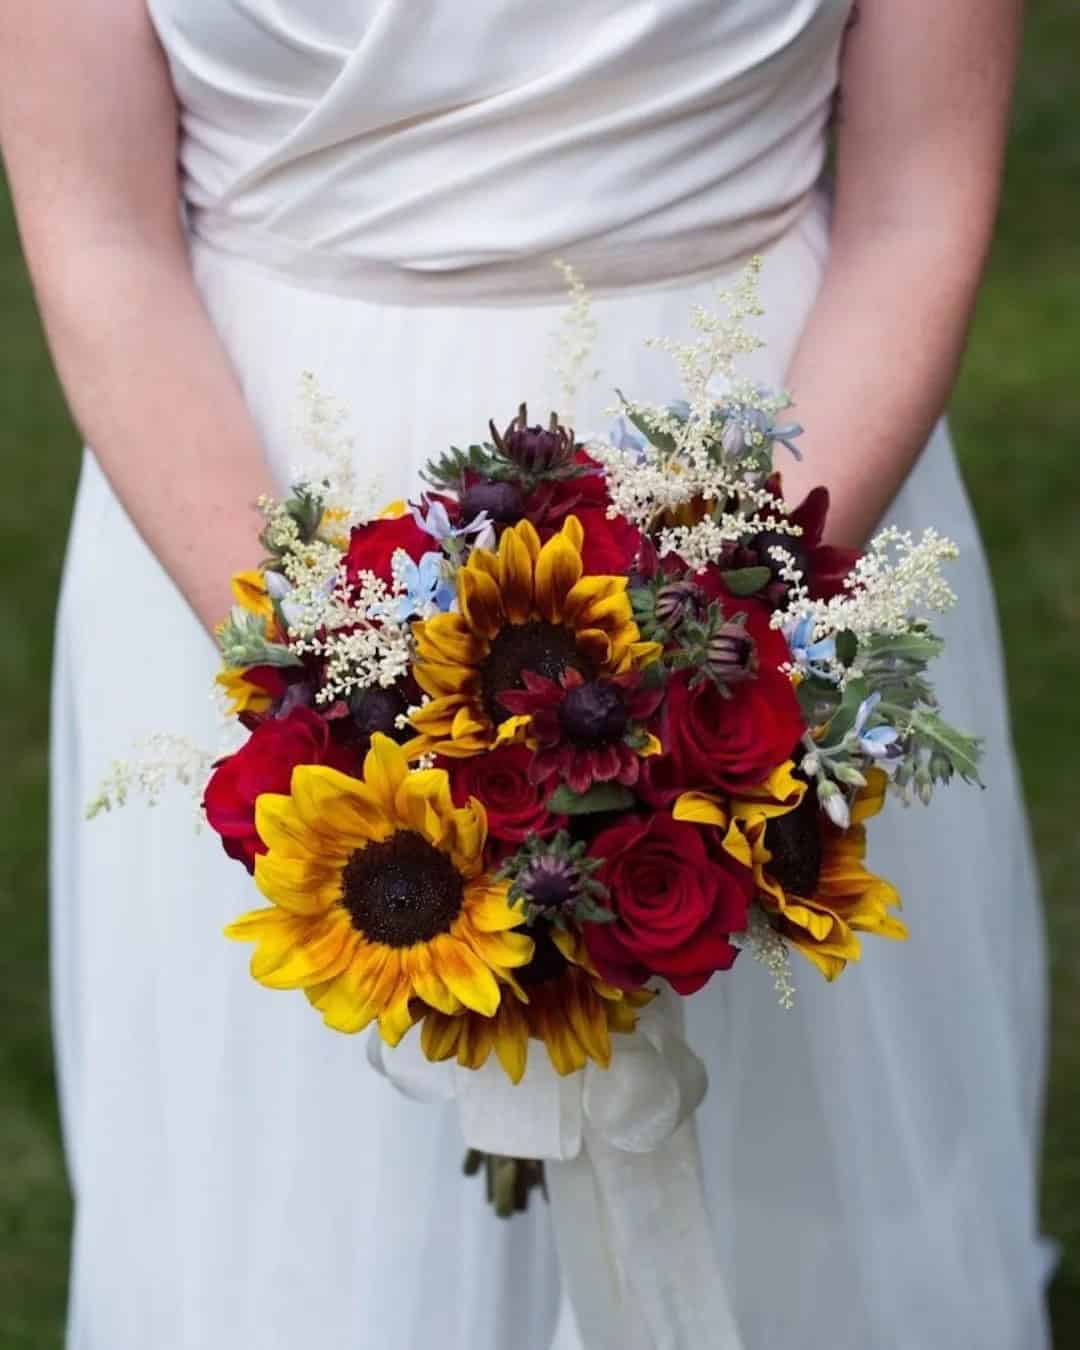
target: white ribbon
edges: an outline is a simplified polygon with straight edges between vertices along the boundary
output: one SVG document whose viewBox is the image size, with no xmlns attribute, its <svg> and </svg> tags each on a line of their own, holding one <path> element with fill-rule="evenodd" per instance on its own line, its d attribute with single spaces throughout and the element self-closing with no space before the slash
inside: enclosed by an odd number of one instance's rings
<svg viewBox="0 0 1080 1350">
<path fill-rule="evenodd" d="M 642 1011 L 636 1033 L 616 1036 L 612 1067 L 606 1071 L 590 1063 L 584 1071 L 562 1079 L 544 1054 L 532 1053 L 523 1082 L 513 1086 L 493 1059 L 478 1072 L 427 1063 L 411 1037 L 391 1051 L 374 1034 L 368 1045 L 372 1064 L 408 1096 L 426 1101 L 456 1098 L 466 1145 L 486 1153 L 545 1160 L 554 1226 L 564 1276 L 584 1350 L 743 1350 L 702 1198 L 701 1160 L 692 1116 L 705 1095 L 705 1067 L 683 1039 L 681 1006 L 665 993 Z"/>
</svg>

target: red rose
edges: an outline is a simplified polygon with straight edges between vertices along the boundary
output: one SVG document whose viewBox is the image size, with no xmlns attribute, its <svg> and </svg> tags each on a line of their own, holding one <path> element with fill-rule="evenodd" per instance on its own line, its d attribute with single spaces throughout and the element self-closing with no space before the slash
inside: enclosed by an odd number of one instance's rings
<svg viewBox="0 0 1080 1350">
<path fill-rule="evenodd" d="M 424 553 L 437 547 L 435 540 L 418 526 L 411 513 L 407 511 L 402 516 L 394 518 L 381 518 L 352 528 L 346 560 L 348 580 L 355 582 L 358 572 L 369 571 L 388 584 L 392 580 L 391 564 L 394 553 L 401 548 L 416 562 Z"/>
<path fill-rule="evenodd" d="M 546 806 L 549 788 L 530 782 L 528 771 L 533 754 L 523 746 L 506 746 L 487 753 L 447 763 L 454 801 L 462 807 L 471 795 L 481 801 L 487 811 L 489 836 L 494 840 L 519 845 L 530 835 L 549 835 L 566 824 L 566 816 L 551 815 Z"/>
<path fill-rule="evenodd" d="M 696 993 L 717 970 L 729 969 L 738 952 L 729 940 L 730 934 L 745 929 L 754 886 L 751 871 L 723 855 L 711 856 L 702 830 L 661 813 L 647 817 L 630 816 L 598 835 L 589 853 L 605 860 L 595 875 L 610 890 L 610 905 L 619 916 L 613 923 L 587 923 L 582 927 L 589 954 L 602 977 L 624 990 L 640 987 L 651 975 L 663 975 L 679 994 Z"/>
<path fill-rule="evenodd" d="M 255 856 L 267 851 L 255 828 L 255 799 L 262 793 L 288 793 L 293 769 L 298 764 L 327 764 L 346 771 L 356 768 L 356 755 L 332 742 L 327 721 L 307 707 L 297 707 L 284 718 L 266 720 L 258 724 L 245 744 L 236 752 L 218 762 L 206 788 L 203 805 L 210 825 L 220 834 L 225 852 L 253 872 Z"/>
<path fill-rule="evenodd" d="M 642 792 L 657 805 L 668 805 L 684 790 L 721 790 L 735 795 L 762 782 L 773 769 L 790 757 L 806 729 L 790 678 L 778 668 L 791 657 L 782 633 L 769 627 L 767 611 L 748 600 L 729 602 L 730 613 L 748 613 L 747 629 L 755 642 L 758 666 L 753 678 L 729 686 L 726 697 L 711 679 L 702 679 L 691 687 L 694 672 L 682 672 L 668 681 L 658 730 L 664 753 L 646 760 Z"/>
<path fill-rule="evenodd" d="M 584 451 L 578 451 L 575 457 L 577 463 L 591 470 L 578 477 L 543 483 L 530 495 L 525 514 L 537 525 L 541 538 L 545 540 L 560 529 L 566 517 L 572 513 L 579 518 L 584 530 L 582 554 L 585 574 L 622 576 L 627 574 L 641 546 L 642 540 L 638 530 L 623 517 L 607 518 L 609 498 L 601 466 Z"/>
</svg>

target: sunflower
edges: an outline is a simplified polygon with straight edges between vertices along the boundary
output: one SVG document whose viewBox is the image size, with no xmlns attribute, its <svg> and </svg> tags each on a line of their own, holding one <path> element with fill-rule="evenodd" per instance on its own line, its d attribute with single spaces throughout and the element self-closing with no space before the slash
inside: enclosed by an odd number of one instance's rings
<svg viewBox="0 0 1080 1350">
<path fill-rule="evenodd" d="M 231 717 L 245 713 L 260 715 L 268 711 L 273 703 L 273 697 L 269 692 L 248 678 L 246 670 L 238 668 L 228 668 L 223 670 L 214 678 L 229 702 L 226 710 Z"/>
<path fill-rule="evenodd" d="M 624 992 L 604 982 L 593 968 L 580 933 L 547 925 L 534 929 L 536 944 L 534 959 L 516 974 L 513 984 L 516 997 L 504 997 L 493 1019 L 466 1012 L 452 1017 L 436 1011 L 426 1013 L 421 1034 L 421 1047 L 429 1060 L 440 1062 L 454 1057 L 461 1066 L 476 1070 L 486 1063 L 492 1051 L 513 1083 L 519 1083 L 526 1069 L 529 1039 L 543 1041 L 554 1069 L 563 1077 L 583 1068 L 591 1060 L 607 1070 L 612 1058 L 611 1033 L 631 1033 L 637 1024 L 636 1010 L 650 1002 L 654 995 L 646 990 Z"/>
<path fill-rule="evenodd" d="M 590 680 L 599 675 L 616 675 L 642 666 L 660 654 L 657 644 L 642 642 L 631 609 L 625 576 L 584 575 L 581 551 L 585 534 L 577 516 L 568 516 L 561 530 L 542 545 L 534 525 L 525 519 L 503 531 L 497 553 L 475 548 L 456 576 L 459 612 L 440 614 L 413 626 L 418 654 L 413 675 L 431 701 L 411 717 L 418 735 L 410 751 L 433 751 L 449 757 L 467 757 L 523 735 L 529 723 L 528 715 L 511 716 L 499 699 L 504 691 L 522 689 L 525 670 L 553 680 L 572 668 Z"/>
<path fill-rule="evenodd" d="M 790 761 L 778 768 L 755 795 L 725 804 L 705 793 L 688 793 L 677 799 L 675 817 L 725 828 L 724 848 L 754 870 L 760 902 L 773 917 L 779 932 L 817 967 L 828 981 L 837 978 L 849 961 L 860 959 L 859 931 L 893 939 L 906 939 L 908 930 L 889 910 L 900 907 L 899 894 L 891 884 L 865 869 L 866 833 L 862 822 L 881 811 L 887 779 L 881 770 L 871 769 L 852 803 L 852 825 L 843 831 L 825 817 Z"/>
<path fill-rule="evenodd" d="M 264 575 L 259 569 L 236 572 L 231 579 L 231 589 L 234 601 L 240 608 L 263 619 L 267 638 L 272 640 L 276 635 L 276 623 L 273 603 L 268 591 Z M 228 714 L 233 716 L 247 712 L 260 715 L 269 709 L 273 701 L 268 691 L 247 678 L 244 668 L 231 667 L 222 671 L 214 678 L 229 700 Z"/>
<path fill-rule="evenodd" d="M 323 765 L 300 765 L 293 772 L 289 795 L 263 794 L 256 801 L 256 829 L 269 851 L 255 860 L 255 881 L 272 906 L 244 915 L 226 929 L 227 937 L 257 942 L 250 967 L 255 980 L 273 989 L 303 988 L 329 1027 L 352 1034 L 377 1019 L 382 1037 L 394 1046 L 428 1007 L 450 1016 L 467 1010 L 489 1019 L 495 1015 L 511 971 L 530 962 L 535 944 L 517 929 L 525 916 L 507 903 L 507 884 L 484 873 L 485 811 L 475 798 L 455 809 L 444 770 L 411 771 L 402 749 L 386 736 L 375 734 L 360 780 Z"/>
</svg>

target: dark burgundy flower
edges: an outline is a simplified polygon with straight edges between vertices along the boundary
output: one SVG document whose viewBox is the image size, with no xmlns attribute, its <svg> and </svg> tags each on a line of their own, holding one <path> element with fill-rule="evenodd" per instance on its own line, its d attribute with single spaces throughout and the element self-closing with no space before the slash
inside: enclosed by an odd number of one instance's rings
<svg viewBox="0 0 1080 1350">
<path fill-rule="evenodd" d="M 513 714 L 529 716 L 537 747 L 529 772 L 534 781 L 542 783 L 559 776 L 575 793 L 584 793 L 596 782 L 616 782 L 629 787 L 637 783 L 640 774 L 641 752 L 649 737 L 642 724 L 654 714 L 663 696 L 662 687 L 643 687 L 641 672 L 589 679 L 573 668 L 566 669 L 556 681 L 526 670 L 522 677 L 525 689 L 503 692 L 499 699 Z"/>
<path fill-rule="evenodd" d="M 806 563 L 806 582 L 812 599 L 828 599 L 844 592 L 844 581 L 861 555 L 860 550 L 827 545 L 822 542 L 830 500 L 828 491 L 823 485 L 813 489 L 789 517 L 790 522 L 801 527 L 803 532 L 798 541 Z"/>
<path fill-rule="evenodd" d="M 220 836 L 226 853 L 253 871 L 255 856 L 267 851 L 255 827 L 255 800 L 263 793 L 288 793 L 293 769 L 298 764 L 326 764 L 350 773 L 358 767 L 356 752 L 333 742 L 327 721 L 309 708 L 297 707 L 284 717 L 266 719 L 258 724 L 245 744 L 238 751 L 218 762 L 206 787 L 203 805 L 209 824 Z"/>
<path fill-rule="evenodd" d="M 514 482 L 485 479 L 476 479 L 467 486 L 460 500 L 460 513 L 463 519 L 471 520 L 484 512 L 494 524 L 515 524 L 525 513 L 525 500 L 520 486 Z"/>
<path fill-rule="evenodd" d="M 529 475 L 542 475 L 556 473 L 572 462 L 575 449 L 573 432 L 559 423 L 557 414 L 552 413 L 547 427 L 528 425 L 527 406 L 522 402 L 517 415 L 500 436 L 493 422 L 489 424 L 493 440 L 502 454 Z"/>
<path fill-rule="evenodd" d="M 858 550 L 827 545 L 822 542 L 829 506 L 829 492 L 821 485 L 811 490 L 800 504 L 788 514 L 789 522 L 802 530 L 797 536 L 777 531 L 761 531 L 744 545 L 733 548 L 725 566 L 738 569 L 757 566 L 768 566 L 774 578 L 759 597 L 774 608 L 787 603 L 788 587 L 779 574 L 785 561 L 772 556 L 771 549 L 780 548 L 794 560 L 812 599 L 828 599 L 844 592 L 844 581 L 861 554 Z M 768 485 L 778 499 L 781 494 L 780 475 L 773 475 Z M 714 588 L 721 569 L 710 568 Z"/>
<path fill-rule="evenodd" d="M 588 852 L 602 862 L 595 875 L 606 888 L 617 921 L 604 924 L 586 923 L 582 930 L 591 958 L 604 979 L 623 989 L 638 988 L 654 975 L 664 976 L 681 995 L 698 991 L 716 971 L 730 968 L 738 954 L 729 935 L 744 930 L 754 887 L 752 872 L 726 855 L 709 850 L 703 830 L 662 813 L 642 817 L 632 814 L 597 836 Z"/>
</svg>

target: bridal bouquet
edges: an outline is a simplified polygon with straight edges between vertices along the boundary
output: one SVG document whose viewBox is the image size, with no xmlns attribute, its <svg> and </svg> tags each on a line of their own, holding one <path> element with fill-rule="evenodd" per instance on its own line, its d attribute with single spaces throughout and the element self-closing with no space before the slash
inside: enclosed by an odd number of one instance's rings
<svg viewBox="0 0 1080 1350">
<path fill-rule="evenodd" d="M 789 952 L 800 953 L 829 981 L 860 955 L 862 934 L 902 939 L 896 889 L 866 868 L 866 823 L 892 794 L 924 799 L 955 774 L 975 781 L 979 745 L 941 719 L 926 670 L 943 645 L 919 615 L 953 602 L 939 568 L 956 550 L 930 530 L 920 540 L 886 529 L 862 555 L 822 543 L 829 494 L 818 487 L 796 506 L 786 501 L 773 452 L 797 453 L 798 426 L 781 424 L 788 399 L 737 377 L 737 359 L 754 345 L 746 323 L 757 311 L 752 268 L 721 316 L 694 312 L 695 341 L 667 344 L 680 372 L 683 400 L 659 407 L 622 395 L 611 435 L 582 441 L 557 418 L 531 426 L 524 404 L 506 427 L 429 460 L 418 497 L 366 518 L 340 480 L 301 480 L 285 502 L 265 502 L 264 562 L 233 581 L 237 605 L 220 630 L 224 687 L 248 739 L 214 767 L 205 791 L 205 816 L 269 903 L 235 920 L 227 935 L 255 944 L 250 971 L 266 987 L 302 991 L 330 1028 L 352 1034 L 373 1024 L 391 1046 L 415 1028 L 424 1057 L 477 1070 L 493 1057 L 515 1084 L 524 1075 L 532 1042 L 542 1045 L 559 1075 L 611 1063 L 614 1036 L 631 1033 L 660 981 L 688 996 L 731 967 L 743 947 L 769 967 L 783 1003 L 793 1000 Z"/>
</svg>

